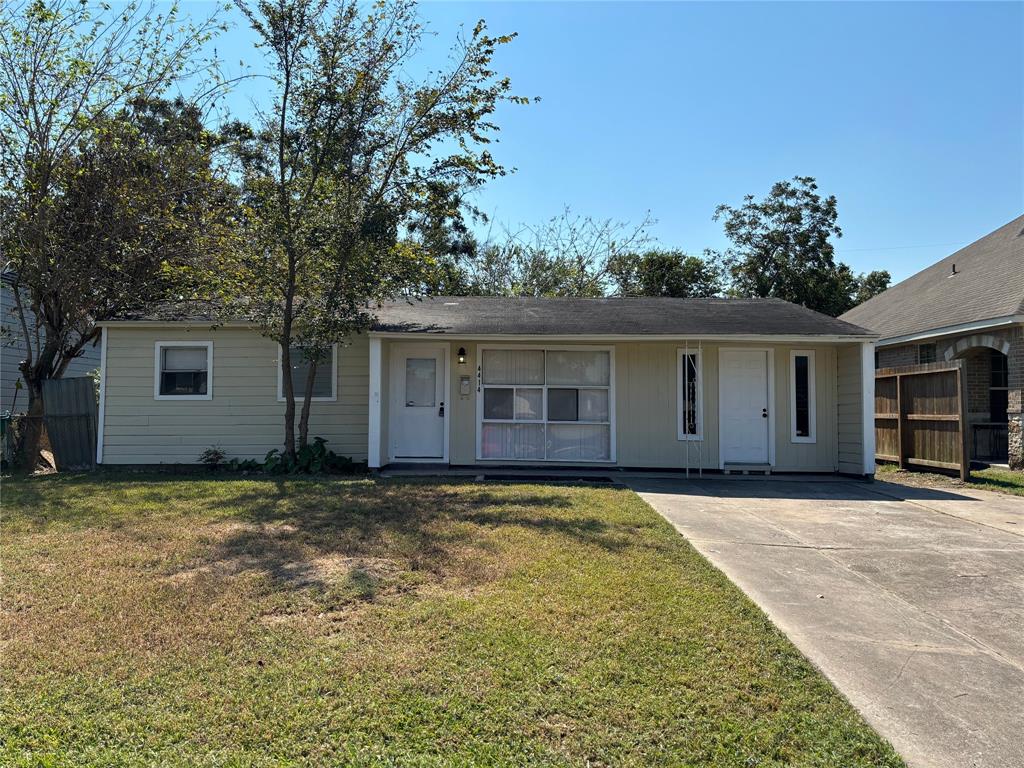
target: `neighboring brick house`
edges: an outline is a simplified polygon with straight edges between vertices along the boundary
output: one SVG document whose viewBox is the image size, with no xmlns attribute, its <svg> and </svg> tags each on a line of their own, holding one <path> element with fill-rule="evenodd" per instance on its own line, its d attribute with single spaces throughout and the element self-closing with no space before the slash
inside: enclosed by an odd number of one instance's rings
<svg viewBox="0 0 1024 768">
<path fill-rule="evenodd" d="M 1024 216 L 1020 217 L 844 314 L 841 319 L 873 330 L 882 335 L 876 346 L 876 367 L 881 368 L 955 359 L 964 359 L 969 446 L 976 461 L 1008 462 L 1013 469 L 1024 469 L 1024 416 L 1022 412 L 1022 389 L 1024 385 Z"/>
</svg>

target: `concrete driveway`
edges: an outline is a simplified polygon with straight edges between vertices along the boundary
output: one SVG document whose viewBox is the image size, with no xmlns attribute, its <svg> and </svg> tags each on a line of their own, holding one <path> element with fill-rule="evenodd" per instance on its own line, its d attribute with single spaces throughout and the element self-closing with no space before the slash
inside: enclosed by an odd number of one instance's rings
<svg viewBox="0 0 1024 768">
<path fill-rule="evenodd" d="M 630 485 L 681 532 L 705 556 L 751 597 L 913 767 L 1024 766 L 1024 499 L 995 494 L 824 480 L 679 480 L 631 478 Z"/>
</svg>

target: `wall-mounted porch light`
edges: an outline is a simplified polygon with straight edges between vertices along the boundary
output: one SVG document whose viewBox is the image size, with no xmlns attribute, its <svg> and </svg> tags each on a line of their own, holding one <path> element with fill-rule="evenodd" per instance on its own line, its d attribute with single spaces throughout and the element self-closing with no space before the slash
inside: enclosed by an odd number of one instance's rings
<svg viewBox="0 0 1024 768">
<path fill-rule="evenodd" d="M 466 355 L 466 351 L 464 347 L 460 347 L 457 352 L 457 360 L 460 365 L 465 365 L 467 357 Z"/>
</svg>

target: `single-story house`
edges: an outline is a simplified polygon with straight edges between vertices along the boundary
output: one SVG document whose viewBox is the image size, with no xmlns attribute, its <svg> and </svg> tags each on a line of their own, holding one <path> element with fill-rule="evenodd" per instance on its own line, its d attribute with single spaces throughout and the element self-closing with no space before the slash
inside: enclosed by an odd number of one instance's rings
<svg viewBox="0 0 1024 768">
<path fill-rule="evenodd" d="M 882 368 L 963 359 L 969 445 L 972 459 L 988 462 L 1007 462 L 1014 469 L 1024 469 L 1024 415 L 1022 411 L 1022 391 L 1024 387 L 1024 215 L 1007 224 L 847 312 L 840 319 L 878 331 L 876 366 Z"/>
<path fill-rule="evenodd" d="M 309 434 L 324 437 L 332 449 L 375 467 L 418 462 L 458 466 L 542 465 L 874 474 L 874 333 L 778 299 L 558 298 L 437 297 L 418 301 L 395 301 L 378 308 L 373 328 L 338 346 L 316 372 Z M 102 376 L 97 460 L 104 465 L 191 464 L 207 446 L 217 445 L 231 457 L 259 459 L 282 443 L 284 407 L 278 346 L 242 321 L 212 325 L 209 317 L 180 307 L 102 324 Z M 296 378 L 303 381 L 310 366 L 300 361 Z"/>
</svg>

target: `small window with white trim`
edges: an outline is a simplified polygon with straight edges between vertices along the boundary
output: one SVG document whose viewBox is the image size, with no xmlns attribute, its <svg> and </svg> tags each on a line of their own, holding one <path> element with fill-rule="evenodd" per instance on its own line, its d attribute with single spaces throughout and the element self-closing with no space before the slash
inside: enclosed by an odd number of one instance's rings
<svg viewBox="0 0 1024 768">
<path fill-rule="evenodd" d="M 816 443 L 815 351 L 810 350 L 806 351 L 794 350 L 791 354 L 790 376 L 791 412 L 791 441 L 797 443 Z"/>
<path fill-rule="evenodd" d="M 679 440 L 703 440 L 703 401 L 702 364 L 700 351 L 679 349 L 677 355 L 677 436 Z"/>
<path fill-rule="evenodd" d="M 324 359 L 314 362 L 300 346 L 292 346 L 290 350 L 293 390 L 296 401 L 300 402 L 304 400 L 309 377 L 313 375 L 312 401 L 332 401 L 336 399 L 337 363 L 337 345 L 332 345 L 330 354 Z M 282 356 L 278 358 L 278 401 L 284 401 L 284 394 L 282 366 Z"/>
<path fill-rule="evenodd" d="M 190 399 L 212 399 L 212 369 L 213 347 L 212 341 L 170 341 L 155 343 L 155 370 L 154 393 L 155 399 L 181 400 Z"/>
</svg>

